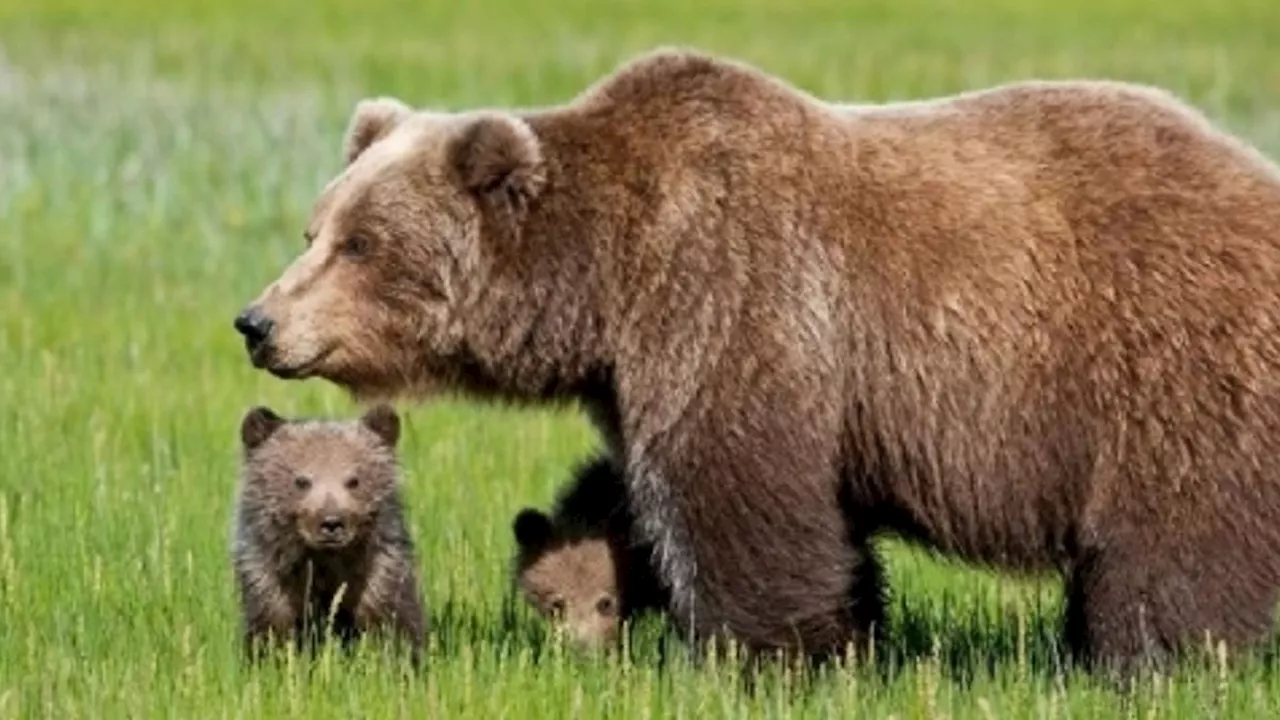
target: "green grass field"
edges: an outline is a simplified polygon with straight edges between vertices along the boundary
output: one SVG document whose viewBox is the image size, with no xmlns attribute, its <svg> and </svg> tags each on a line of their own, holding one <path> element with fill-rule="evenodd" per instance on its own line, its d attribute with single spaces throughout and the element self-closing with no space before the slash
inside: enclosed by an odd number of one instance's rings
<svg viewBox="0 0 1280 720">
<path fill-rule="evenodd" d="M 237 612 L 227 557 L 228 524 L 237 469 L 237 426 L 244 409 L 261 401 L 288 413 L 354 413 L 342 394 L 320 383 L 285 384 L 250 369 L 230 324 L 234 313 L 300 249 L 302 224 L 317 190 L 339 166 L 341 134 L 355 100 L 378 93 L 441 108 L 565 101 L 625 57 L 658 44 L 688 43 L 750 60 L 816 93 L 852 101 L 913 98 L 1026 77 L 1106 76 L 1161 83 L 1196 102 L 1216 119 L 1280 158 L 1280 4 L 1270 0 L 1090 0 L 1052 5 L 1008 0 L 869 0 L 613 1 L 317 1 L 0 0 L 0 718 L 287 717 L 986 717 L 1269 717 L 1280 713 L 1280 680 L 1260 662 L 1225 673 L 1187 667 L 1125 696 L 1061 667 L 1055 638 L 1059 601 L 1056 585 L 1013 581 L 890 546 L 894 633 L 877 667 L 846 668 L 799 687 L 783 674 L 766 676 L 756 696 L 743 693 L 731 666 L 693 666 L 677 653 L 658 663 L 658 626 L 641 627 L 631 659 L 590 661 L 562 653 L 523 607 L 508 603 L 509 519 L 524 504 L 544 504 L 594 439 L 583 419 L 568 412 L 516 411 L 454 404 L 406 409 L 406 491 L 435 629 L 429 672 L 405 679 L 388 665 L 367 657 L 249 671 L 238 663 Z"/>
</svg>

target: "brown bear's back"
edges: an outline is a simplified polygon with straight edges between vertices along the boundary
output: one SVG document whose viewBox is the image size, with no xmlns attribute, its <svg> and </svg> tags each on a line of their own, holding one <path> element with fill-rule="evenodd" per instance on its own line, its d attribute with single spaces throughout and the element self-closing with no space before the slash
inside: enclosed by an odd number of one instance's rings
<svg viewBox="0 0 1280 720">
<path fill-rule="evenodd" d="M 748 428 L 757 412 L 784 427 L 807 428 L 805 457 L 841 456 L 894 523 L 964 555 L 1034 566 L 1059 553 L 1110 512 L 1128 513 L 1138 497 L 1164 513 L 1220 513 L 1251 496 L 1280 513 L 1280 484 L 1249 458 L 1279 450 L 1280 346 L 1272 329 L 1280 317 L 1280 174 L 1262 158 L 1159 90 L 1108 82 L 1024 83 L 932 101 L 877 107 L 825 104 L 750 69 L 676 55 L 612 78 L 572 106 L 530 120 L 566 165 L 555 170 L 593 191 L 569 194 L 601 223 L 586 242 L 596 257 L 606 335 L 625 402 L 647 412 L 621 421 L 628 444 L 639 448 L 686 417 L 714 409 Z M 601 141 L 577 152 L 559 139 L 586 134 Z M 1186 485 L 1196 490 L 1176 503 L 1160 499 Z M 1251 450 L 1223 457 L 1221 448 L 1244 445 Z M 582 216 L 560 208 L 548 217 Z"/>
<path fill-rule="evenodd" d="M 1247 497 L 1261 513 L 1280 511 L 1280 483 L 1252 458 L 1280 450 L 1280 344 L 1274 331 L 1280 315 L 1280 176 L 1269 162 L 1157 91 L 1110 83 L 1037 83 L 1007 87 L 904 110 L 850 112 L 854 135 L 876 137 L 854 155 L 863 181 L 848 197 L 847 230 L 839 247 L 848 284 L 849 355 L 864 362 L 850 369 L 849 395 L 874 406 L 881 433 L 858 443 L 859 456 L 897 468 L 888 490 L 906 526 L 963 555 L 1034 564 L 1046 556 L 1042 542 L 1058 554 L 1101 525 L 1165 521 L 1184 512 L 1191 518 L 1238 514 Z M 938 486 L 947 485 L 951 500 L 937 505 Z"/>
</svg>

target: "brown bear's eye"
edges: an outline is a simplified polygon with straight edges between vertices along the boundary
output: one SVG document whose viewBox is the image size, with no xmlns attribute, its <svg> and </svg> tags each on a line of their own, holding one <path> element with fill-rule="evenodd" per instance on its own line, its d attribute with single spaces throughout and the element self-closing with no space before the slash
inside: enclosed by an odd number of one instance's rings
<svg viewBox="0 0 1280 720">
<path fill-rule="evenodd" d="M 550 604 L 550 611 L 553 616 L 558 617 L 562 616 L 564 614 L 565 604 L 562 599 L 555 599 Z"/>
<path fill-rule="evenodd" d="M 294 486 L 300 490 L 308 490 L 311 486 L 311 482 L 307 477 L 299 476 L 294 479 Z"/>
<path fill-rule="evenodd" d="M 596 609 L 599 614 L 604 615 L 612 615 L 614 611 L 614 601 L 612 597 L 604 596 L 599 599 L 596 604 Z"/>
<path fill-rule="evenodd" d="M 340 250 L 343 255 L 350 258 L 360 258 L 367 254 L 370 244 L 366 237 L 361 235 L 352 235 L 343 242 Z"/>
<path fill-rule="evenodd" d="M 345 485 L 348 490 L 355 490 L 359 485 L 359 479 L 356 477 L 352 477 L 347 479 Z"/>
</svg>

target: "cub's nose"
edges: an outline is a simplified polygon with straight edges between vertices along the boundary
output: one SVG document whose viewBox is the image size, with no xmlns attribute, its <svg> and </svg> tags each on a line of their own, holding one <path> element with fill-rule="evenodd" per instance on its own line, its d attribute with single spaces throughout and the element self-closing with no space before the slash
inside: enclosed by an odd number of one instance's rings
<svg viewBox="0 0 1280 720">
<path fill-rule="evenodd" d="M 341 532 L 344 528 L 344 524 L 341 518 L 337 516 L 327 516 L 320 522 L 320 531 L 326 535 L 335 535 Z"/>
<path fill-rule="evenodd" d="M 234 328 L 245 338 L 246 344 L 251 351 L 261 345 L 268 337 L 273 327 L 272 321 L 255 308 L 247 308 L 235 317 Z"/>
</svg>

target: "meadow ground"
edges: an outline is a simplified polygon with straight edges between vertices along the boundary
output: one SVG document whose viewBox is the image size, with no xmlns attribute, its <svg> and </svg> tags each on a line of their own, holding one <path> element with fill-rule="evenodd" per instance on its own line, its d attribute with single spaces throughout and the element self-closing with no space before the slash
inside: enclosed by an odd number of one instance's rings
<svg viewBox="0 0 1280 720">
<path fill-rule="evenodd" d="M 226 550 L 240 415 L 261 401 L 287 413 L 351 413 L 344 396 L 321 384 L 284 384 L 250 369 L 229 323 L 235 311 L 301 247 L 301 223 L 318 188 L 339 165 L 340 134 L 356 99 L 386 92 L 424 106 L 518 105 L 566 100 L 629 54 L 663 43 L 690 43 L 753 61 L 821 95 L 863 101 L 918 97 L 1018 78 L 1099 75 L 1163 83 L 1277 157 L 1280 153 L 1280 4 L 1268 0 L 1086 0 L 1079 2 L 872 0 L 715 0 L 363 2 L 0 0 L 0 717 L 704 717 L 708 716 L 975 717 L 1267 717 L 1280 709 L 1280 679 L 1260 662 L 1228 674 L 1193 667 L 1150 682 L 1126 700 L 1085 677 L 1062 672 L 1055 637 L 1059 599 L 1055 585 L 1008 580 L 889 546 L 895 635 L 877 668 L 848 668 L 797 689 L 784 675 L 766 677 L 756 698 L 742 693 L 731 668 L 691 666 L 677 654 L 658 664 L 658 627 L 641 628 L 631 660 L 589 662 L 561 653 L 522 607 L 506 602 L 511 515 L 524 504 L 544 504 L 594 439 L 578 415 L 449 405 L 410 409 L 404 446 L 411 517 L 436 628 L 428 673 L 407 679 L 373 658 L 249 672 L 238 664 L 237 615 Z"/>
</svg>

